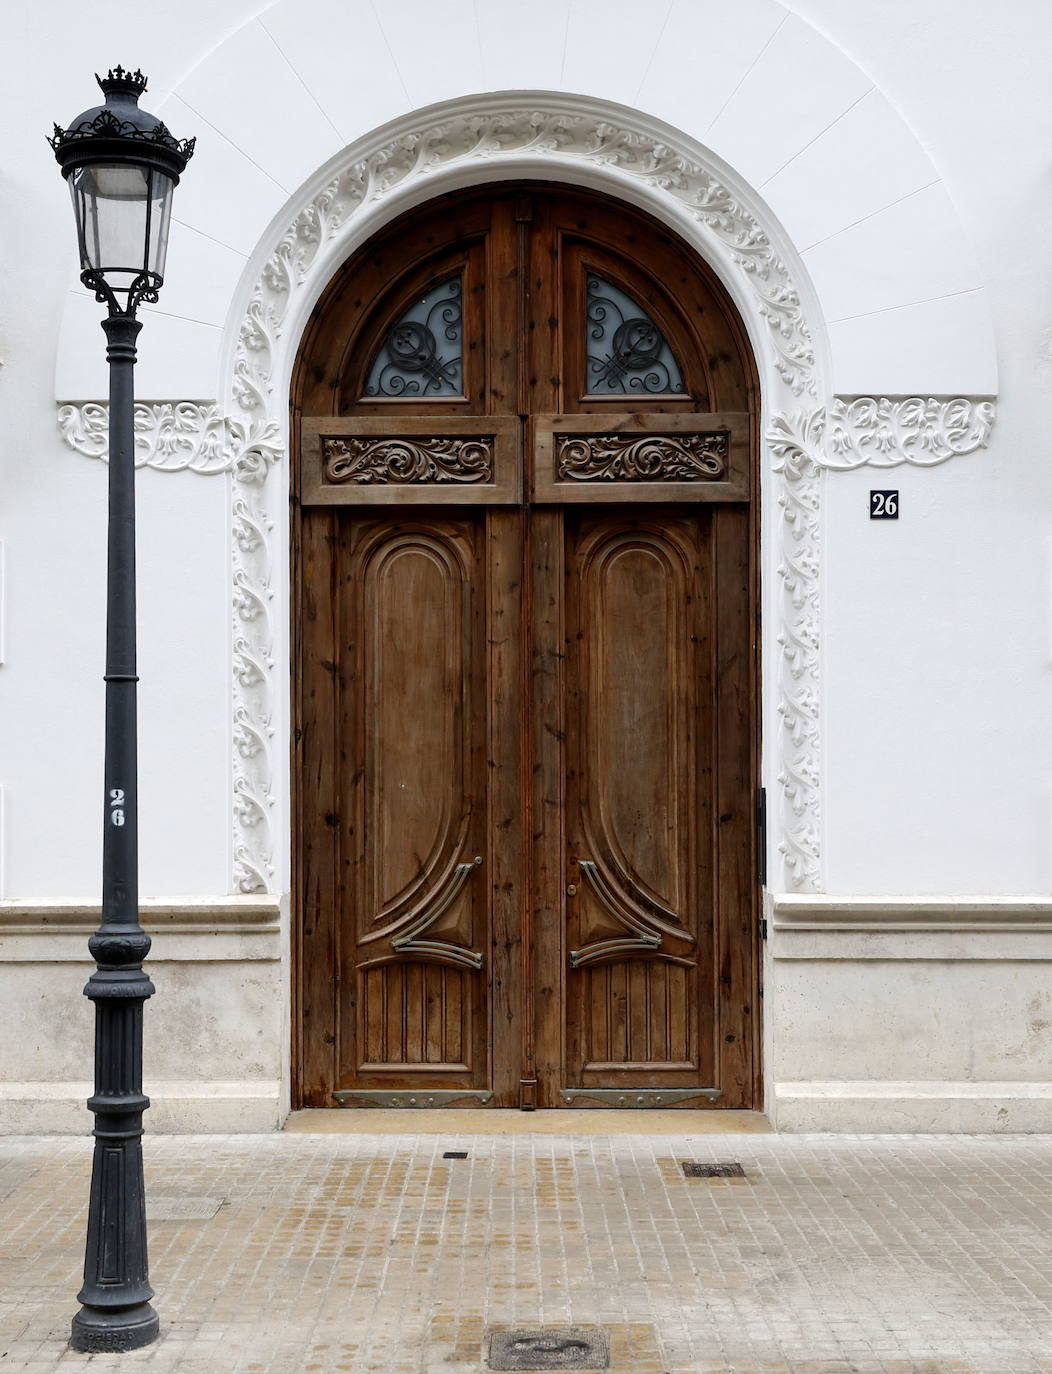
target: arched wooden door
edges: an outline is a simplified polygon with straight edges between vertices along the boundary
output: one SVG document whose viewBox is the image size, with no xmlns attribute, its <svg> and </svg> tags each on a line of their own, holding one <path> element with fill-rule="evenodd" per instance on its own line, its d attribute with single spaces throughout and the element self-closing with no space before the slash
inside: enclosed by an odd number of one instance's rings
<svg viewBox="0 0 1052 1374">
<path fill-rule="evenodd" d="M 758 1103 L 757 662 L 754 375 L 741 322 L 711 274 L 674 236 L 642 214 L 594 195 L 532 183 L 451 196 L 402 218 L 353 258 L 320 302 L 302 348 L 294 382 L 296 923 L 295 1063 L 300 1103 L 754 1107 Z"/>
</svg>

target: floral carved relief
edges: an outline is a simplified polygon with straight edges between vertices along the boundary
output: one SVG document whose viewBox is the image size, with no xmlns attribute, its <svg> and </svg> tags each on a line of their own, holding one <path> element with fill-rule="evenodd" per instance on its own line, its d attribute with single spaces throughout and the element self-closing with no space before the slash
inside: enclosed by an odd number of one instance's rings
<svg viewBox="0 0 1052 1374">
<path fill-rule="evenodd" d="M 603 481 L 694 481 L 718 478 L 725 474 L 728 449 L 727 434 L 669 435 L 557 435 L 555 436 L 556 474 L 560 480 Z"/>
<path fill-rule="evenodd" d="M 483 483 L 493 480 L 493 443 L 491 438 L 457 438 L 437 437 L 413 439 L 351 437 L 323 440 L 326 479 L 333 483 L 404 485 L 418 484 Z"/>
<path fill-rule="evenodd" d="M 895 398 L 882 397 L 838 398 L 829 406 L 824 465 L 833 468 L 862 466 L 891 467 L 906 463 L 924 467 L 939 464 L 954 456 L 969 454 L 988 445 L 995 415 L 993 402 L 958 398 L 950 400 L 917 397 Z"/>
</svg>

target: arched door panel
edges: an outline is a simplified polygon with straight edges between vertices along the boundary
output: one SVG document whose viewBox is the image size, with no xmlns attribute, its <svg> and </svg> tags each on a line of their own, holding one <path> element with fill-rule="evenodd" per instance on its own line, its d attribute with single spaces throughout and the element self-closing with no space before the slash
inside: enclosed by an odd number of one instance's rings
<svg viewBox="0 0 1052 1374">
<path fill-rule="evenodd" d="M 663 228 L 602 198 L 527 185 L 467 194 L 405 218 L 350 263 L 321 302 L 303 348 L 294 389 L 298 462 L 297 748 L 299 943 L 298 1066 L 303 1103 L 541 1105 L 755 1105 L 758 1087 L 755 841 L 755 387 L 740 322 L 705 268 Z"/>
</svg>

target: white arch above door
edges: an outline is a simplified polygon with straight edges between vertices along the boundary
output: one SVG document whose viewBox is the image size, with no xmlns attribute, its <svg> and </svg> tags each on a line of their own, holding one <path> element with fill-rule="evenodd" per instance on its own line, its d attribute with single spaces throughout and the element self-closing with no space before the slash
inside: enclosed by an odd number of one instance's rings
<svg viewBox="0 0 1052 1374">
<path fill-rule="evenodd" d="M 843 395 L 993 395 L 998 387 L 990 314 L 982 279 L 956 209 L 929 156 L 893 106 L 850 57 L 777 0 L 666 0 L 648 8 L 625 0 L 541 0 L 529 5 L 452 0 L 440 6 L 415 0 L 375 8 L 365 0 L 280 0 L 225 40 L 186 75 L 160 112 L 177 132 L 199 134 L 198 152 L 177 195 L 169 278 L 140 368 L 140 394 L 171 400 L 214 395 L 227 312 L 238 282 L 275 218 L 285 218 L 324 165 L 367 132 L 440 101 L 484 91 L 547 91 L 584 96 L 588 105 L 628 106 L 676 129 L 763 201 L 810 282 L 829 341 L 829 391 Z M 66 311 L 56 377 L 60 400 L 89 399 L 98 385 L 92 369 L 98 312 L 90 296 L 74 288 Z"/>
<path fill-rule="evenodd" d="M 288 377 L 310 311 L 335 270 L 377 228 L 414 204 L 461 186 L 510 177 L 538 177 L 590 185 L 645 207 L 692 243 L 722 277 L 745 319 L 760 368 L 764 423 L 764 569 L 766 578 L 765 775 L 783 799 L 772 830 L 784 867 L 771 886 L 821 891 L 820 506 L 823 469 L 936 462 L 985 446 L 993 416 L 993 345 L 985 299 L 948 200 L 920 200 L 926 229 L 940 222 L 961 253 L 895 255 L 885 213 L 931 191 L 938 179 L 902 192 L 930 164 L 913 141 L 901 178 L 880 183 L 899 198 L 814 242 L 815 250 L 845 236 L 840 257 L 800 251 L 766 197 L 771 188 L 783 196 L 785 217 L 816 235 L 865 205 L 863 190 L 818 161 L 821 143 L 870 97 L 870 84 L 860 94 L 842 55 L 774 4 L 758 7 L 779 21 L 706 128 L 738 146 L 738 160 L 761 158 L 729 115 L 784 45 L 811 62 L 803 108 L 789 121 L 806 142 L 767 177 L 764 196 L 694 136 L 596 95 L 524 94 L 464 97 L 403 116 L 344 147 L 340 142 L 354 121 L 348 90 L 330 96 L 343 21 L 316 0 L 283 29 L 284 3 L 242 29 L 189 77 L 164 113 L 176 130 L 194 132 L 194 116 L 212 123 L 214 162 L 186 207 L 170 261 L 183 261 L 150 325 L 150 351 L 139 378 L 140 461 L 156 468 L 232 473 L 233 888 L 244 892 L 287 887 L 287 648 L 285 631 L 285 482 L 273 469 L 286 448 Z M 64 405 L 59 418 L 70 446 L 97 458 L 105 453 L 105 407 Z M 81 315 L 72 295 L 60 361 L 60 400 L 83 400 L 74 379 Z M 365 27 L 355 35 L 355 73 L 376 57 L 368 89 L 398 56 Z M 664 37 L 655 45 L 643 84 L 659 100 L 663 68 L 671 81 L 683 51 Z M 905 148 L 902 121 L 874 98 L 868 138 Z M 815 86 L 838 93 L 848 105 L 816 134 Z M 502 55 L 503 71 L 548 70 L 536 44 Z M 665 26 L 694 26 L 717 6 L 676 4 Z M 821 183 L 826 209 L 792 208 L 792 195 Z M 568 26 L 564 81 L 585 82 L 585 67 L 570 58 L 574 26 Z M 296 160 L 336 140 L 337 152 L 312 172 Z M 325 53 L 305 34 L 326 14 L 333 23 Z M 859 268 L 857 232 L 871 221 L 873 257 Z M 630 52 L 617 48 L 601 82 L 624 75 Z M 853 303 L 873 306 L 856 315 L 830 318 L 829 307 L 850 311 Z M 804 158 L 792 190 L 782 172 Z M 427 74 L 419 70 L 407 88 L 426 90 Z M 82 325 L 98 331 L 94 302 Z M 302 174 L 299 191 L 288 197 L 285 183 Z M 273 142 L 251 141 L 269 128 Z"/>
</svg>

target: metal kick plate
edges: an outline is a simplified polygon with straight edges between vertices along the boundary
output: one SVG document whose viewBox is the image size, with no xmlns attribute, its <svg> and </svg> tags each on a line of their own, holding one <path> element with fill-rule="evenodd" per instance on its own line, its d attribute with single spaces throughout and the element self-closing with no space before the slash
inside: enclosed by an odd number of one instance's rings
<svg viewBox="0 0 1052 1374">
<path fill-rule="evenodd" d="M 489 1369 L 499 1371 L 588 1370 L 609 1368 L 609 1350 L 606 1336 L 593 1328 L 562 1328 L 497 1331 L 490 1333 L 487 1364 Z"/>
<path fill-rule="evenodd" d="M 714 1102 L 723 1094 L 719 1088 L 706 1087 L 683 1089 L 638 1089 L 634 1090 L 577 1088 L 561 1090 L 560 1095 L 563 1102 L 570 1104 L 580 1101 L 584 1104 L 591 1102 L 601 1107 L 634 1109 L 661 1108 L 696 1099 L 703 1099 Z"/>
<path fill-rule="evenodd" d="M 334 1100 L 340 1107 L 379 1107 L 405 1109 L 410 1108 L 421 1109 L 446 1107 L 465 1102 L 485 1104 L 492 1100 L 492 1091 L 467 1089 L 449 1089 L 445 1090 L 417 1091 L 368 1090 L 337 1090 L 332 1095 Z"/>
</svg>

